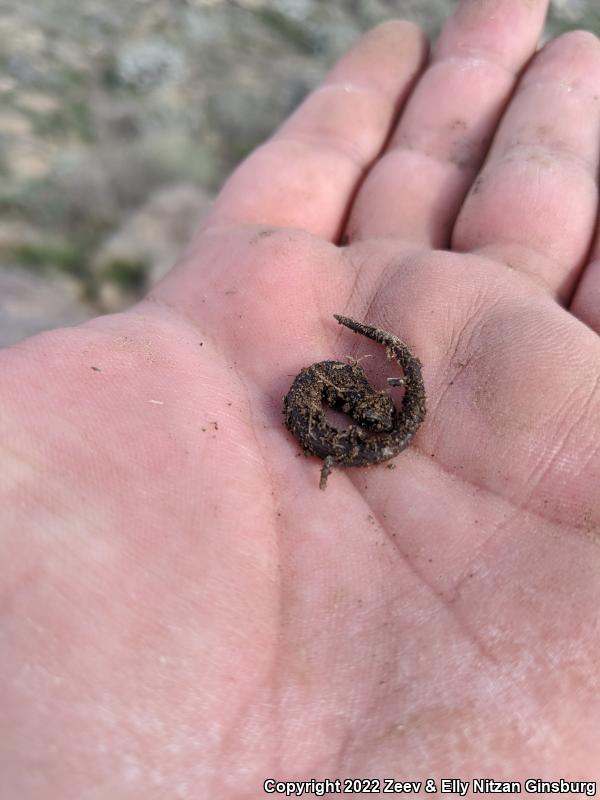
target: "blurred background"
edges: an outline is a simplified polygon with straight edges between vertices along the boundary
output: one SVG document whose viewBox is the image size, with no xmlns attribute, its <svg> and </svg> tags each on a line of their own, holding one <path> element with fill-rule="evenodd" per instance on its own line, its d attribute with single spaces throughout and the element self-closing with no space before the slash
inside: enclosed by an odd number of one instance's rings
<svg viewBox="0 0 600 800">
<path fill-rule="evenodd" d="M 326 69 L 363 31 L 393 16 L 415 20 L 434 37 L 456 0 L 20 0 L 0 0 L 0 347 L 36 332 L 126 307 L 171 266 L 226 175 L 259 141 L 263 140 L 320 79 Z M 579 26 L 600 33 L 599 0 L 553 0 L 546 36 Z"/>
</svg>

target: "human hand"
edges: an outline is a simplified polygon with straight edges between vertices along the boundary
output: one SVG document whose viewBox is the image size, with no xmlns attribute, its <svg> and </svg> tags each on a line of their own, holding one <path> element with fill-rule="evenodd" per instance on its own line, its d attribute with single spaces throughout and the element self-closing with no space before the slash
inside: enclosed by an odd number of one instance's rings
<svg viewBox="0 0 600 800">
<path fill-rule="evenodd" d="M 530 62 L 546 14 L 543 0 L 472 0 L 458 4 L 425 69 L 425 40 L 411 24 L 391 22 L 368 34 L 280 130 L 232 175 L 199 235 L 171 274 L 132 310 L 33 338 L 0 353 L 2 627 L 3 797 L 28 798 L 257 798 L 264 779 L 477 777 L 598 779 L 600 600 L 600 428 L 600 266 L 597 219 L 600 47 L 592 35 L 573 33 L 551 42 Z M 377 325 L 405 339 L 423 362 L 429 414 L 409 449 L 387 466 L 333 471 L 325 493 L 318 489 L 319 460 L 298 458 L 298 445 L 282 425 L 282 399 L 298 369 L 319 360 L 379 350 L 335 325 L 336 311 Z"/>
</svg>

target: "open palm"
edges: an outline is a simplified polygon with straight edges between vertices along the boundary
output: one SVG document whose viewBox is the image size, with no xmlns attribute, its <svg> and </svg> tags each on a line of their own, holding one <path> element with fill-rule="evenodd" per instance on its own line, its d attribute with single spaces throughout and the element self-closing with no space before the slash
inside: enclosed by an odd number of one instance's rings
<svg viewBox="0 0 600 800">
<path fill-rule="evenodd" d="M 44 798 L 257 798 L 265 779 L 482 777 L 600 779 L 600 426 L 600 246 L 596 243 L 600 46 L 591 34 L 570 34 L 547 45 L 530 63 L 546 12 L 543 0 L 462 2 L 442 33 L 427 67 L 424 41 L 413 25 L 390 22 L 366 36 L 284 126 L 243 164 L 226 185 L 199 235 L 171 274 L 131 311 L 35 337 L 1 353 L 1 596 L 2 600 L 1 737 L 3 797 Z M 334 470 L 325 492 L 318 490 L 319 460 L 298 457 L 299 446 L 283 426 L 282 399 L 298 369 L 319 360 L 371 353 L 382 374 L 379 347 L 337 326 L 332 314 L 343 313 L 391 331 L 407 341 L 423 362 L 429 414 L 411 446 L 388 468 Z"/>
</svg>

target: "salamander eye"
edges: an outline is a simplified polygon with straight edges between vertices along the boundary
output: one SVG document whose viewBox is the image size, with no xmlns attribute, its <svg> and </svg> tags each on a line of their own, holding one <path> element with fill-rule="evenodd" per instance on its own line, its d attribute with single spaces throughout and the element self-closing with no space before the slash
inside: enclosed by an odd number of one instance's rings
<svg viewBox="0 0 600 800">
<path fill-rule="evenodd" d="M 380 412 L 369 409 L 362 409 L 360 415 L 361 419 L 374 423 L 378 422 L 382 420 L 382 416 Z"/>
<path fill-rule="evenodd" d="M 382 398 L 380 402 L 373 404 L 372 399 L 364 401 L 357 406 L 353 416 L 357 422 L 377 431 L 388 431 L 392 429 L 393 423 L 394 406 L 389 398 Z"/>
</svg>

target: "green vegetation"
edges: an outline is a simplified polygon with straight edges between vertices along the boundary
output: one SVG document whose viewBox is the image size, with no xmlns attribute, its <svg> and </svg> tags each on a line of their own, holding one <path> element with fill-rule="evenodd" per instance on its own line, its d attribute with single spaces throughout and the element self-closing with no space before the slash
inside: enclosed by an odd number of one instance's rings
<svg viewBox="0 0 600 800">
<path fill-rule="evenodd" d="M 34 131 L 37 136 L 50 139 L 58 135 L 75 135 L 84 142 L 93 142 L 93 129 L 90 110 L 86 102 L 81 100 L 75 100 L 70 103 L 65 103 L 61 108 L 46 114 L 28 114 L 32 118 Z"/>
<path fill-rule="evenodd" d="M 82 251 L 74 244 L 56 242 L 42 242 L 38 243 L 24 243 L 18 246 L 13 254 L 16 262 L 21 265 L 32 269 L 41 270 L 52 267 L 64 272 L 81 277 L 86 270 L 85 257 Z"/>
<path fill-rule="evenodd" d="M 80 282 L 86 298 L 92 300 L 97 297 L 99 286 L 105 283 L 113 284 L 127 294 L 140 295 L 146 287 L 147 279 L 147 265 L 144 261 L 122 258 L 116 258 L 107 264 L 97 276 L 92 273 L 88 259 L 83 249 L 72 243 L 52 241 L 43 241 L 34 243 L 25 243 L 18 246 L 12 255 L 16 264 L 41 273 L 53 269 L 76 277 Z"/>
<path fill-rule="evenodd" d="M 589 3 L 582 15 L 569 19 L 564 16 L 559 16 L 556 12 L 551 9 L 548 19 L 547 26 L 548 31 L 552 36 L 565 32 L 584 29 L 600 35 L 600 10 L 594 7 L 594 3 Z"/>
<path fill-rule="evenodd" d="M 268 6 L 259 6 L 256 13 L 259 18 L 268 28 L 293 45 L 298 52 L 313 55 L 320 50 L 319 41 L 315 35 L 303 25 L 280 12 Z"/>
<path fill-rule="evenodd" d="M 126 292 L 138 295 L 143 291 L 146 286 L 147 274 L 147 267 L 146 263 L 140 260 L 129 260 L 119 258 L 110 262 L 103 271 L 101 276 L 104 280 L 115 284 Z"/>
</svg>

